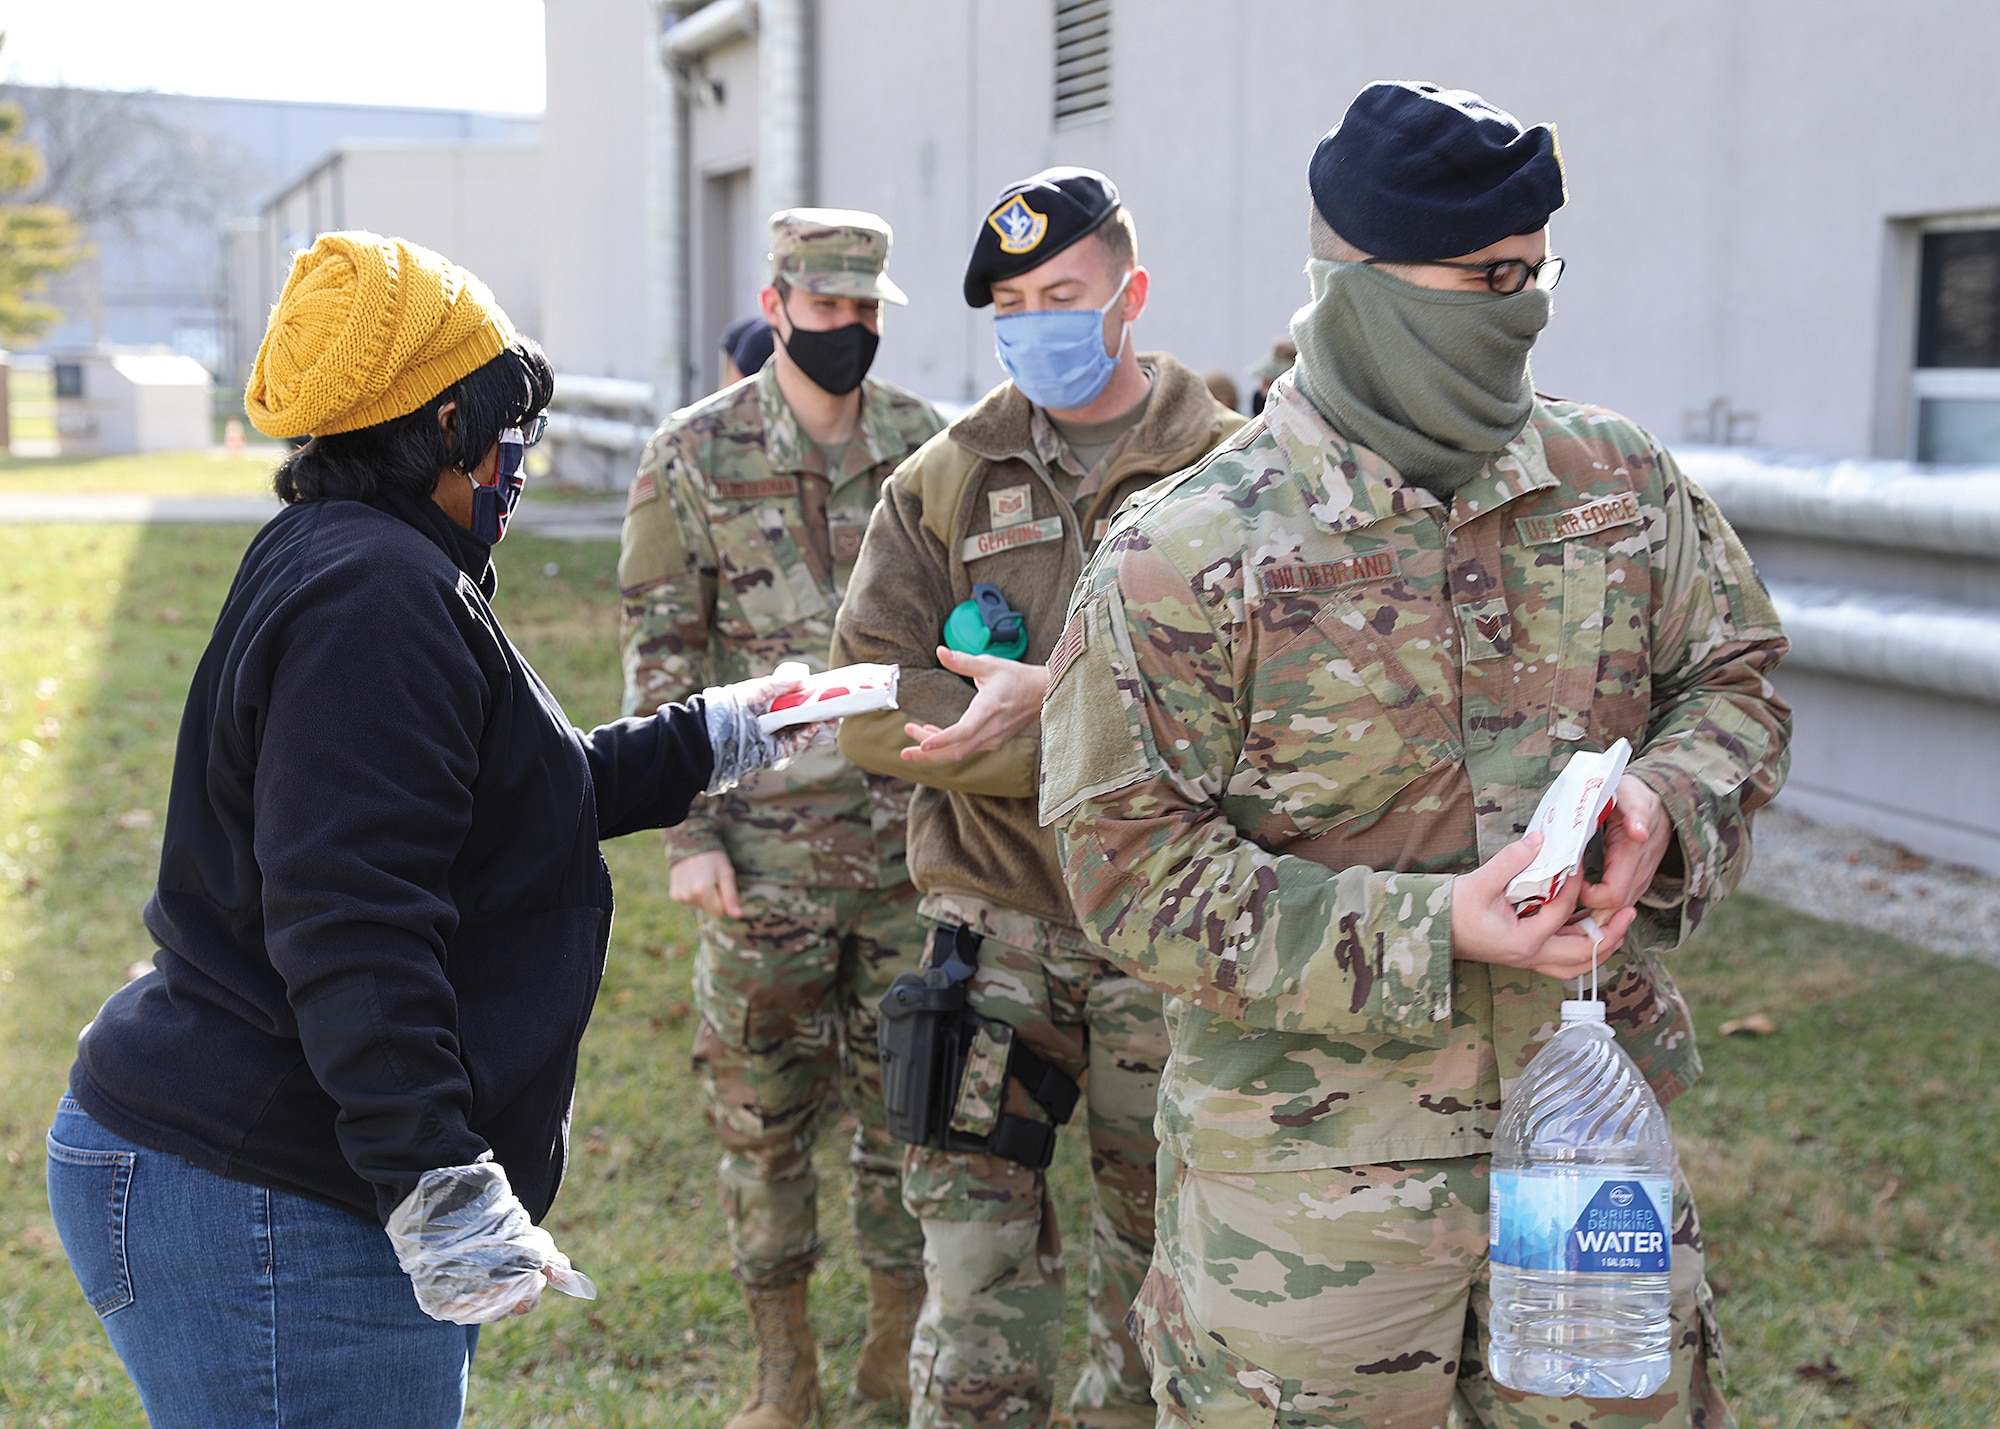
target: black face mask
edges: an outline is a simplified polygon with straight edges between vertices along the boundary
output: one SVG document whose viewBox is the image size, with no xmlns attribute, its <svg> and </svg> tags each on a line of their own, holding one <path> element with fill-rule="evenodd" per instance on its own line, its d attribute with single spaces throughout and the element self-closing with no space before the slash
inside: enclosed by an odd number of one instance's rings
<svg viewBox="0 0 2000 1429">
<path fill-rule="evenodd" d="M 858 322 L 828 331 L 810 331 L 794 327 L 784 346 L 792 361 L 807 378 L 830 394 L 840 396 L 852 391 L 859 386 L 872 364 L 879 342 L 879 336 Z"/>
</svg>

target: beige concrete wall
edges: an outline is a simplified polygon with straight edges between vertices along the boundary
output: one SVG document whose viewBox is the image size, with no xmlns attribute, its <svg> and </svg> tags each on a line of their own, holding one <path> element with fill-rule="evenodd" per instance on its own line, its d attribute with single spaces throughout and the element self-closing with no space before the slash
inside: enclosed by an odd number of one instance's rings
<svg viewBox="0 0 2000 1429">
<path fill-rule="evenodd" d="M 489 287 L 517 325 L 531 334 L 540 330 L 542 272 L 539 209 L 534 197 L 541 168 L 537 146 L 467 144 L 351 147 L 342 151 L 340 167 L 346 225 L 392 234 L 429 247 L 476 273 Z"/>
<path fill-rule="evenodd" d="M 1156 294 L 1139 340 L 1242 375 L 1301 302 L 1306 158 L 1361 84 L 1380 76 L 1419 77 L 1476 88 L 1526 120 L 1558 123 L 1573 197 L 1555 223 L 1556 246 L 1573 261 L 1535 365 L 1544 388 L 1618 406 L 1675 442 L 1720 397 L 1759 443 L 1837 454 L 1902 454 L 1908 389 L 1914 220 L 2000 207 L 2000 167 L 1986 138 L 2000 127 L 2000 88 L 1990 84 L 1990 56 L 2000 52 L 2000 8 L 1975 0 L 1916 0 L 1892 10 L 1860 0 L 1686 0 L 1672 7 L 1555 0 L 1529 13 L 1502 15 L 1473 0 L 1394 6 L 1362 0 L 1115 0 L 1110 116 L 1063 130 L 1052 123 L 1053 6 L 1018 0 L 816 0 L 814 200 L 881 211 L 897 230 L 893 269 L 914 303 L 891 316 L 878 370 L 933 396 L 962 401 L 996 382 L 988 318 L 966 311 L 958 292 L 964 257 L 987 200 L 1005 182 L 1051 162 L 1093 163 L 1114 175 L 1138 219 Z M 648 378 L 649 188 L 660 181 L 652 136 L 657 23 L 650 0 L 550 0 L 542 335 L 564 369 Z M 724 94 L 689 88 L 685 207 L 691 368 L 710 372 L 714 331 L 747 305 L 745 223 L 713 221 L 727 183 L 755 194 L 756 44 L 738 40 L 701 66 Z"/>
<path fill-rule="evenodd" d="M 539 146 L 495 143 L 435 144 L 364 143 L 344 146 L 269 203 L 265 209 L 261 281 L 266 295 L 262 309 L 246 302 L 245 339 L 261 336 L 264 312 L 281 291 L 293 252 L 310 244 L 319 232 L 359 228 L 400 237 L 433 249 L 476 273 L 491 288 L 516 325 L 533 334 L 541 331 L 543 279 L 541 205 L 537 198 L 541 165 Z M 233 254 L 232 264 L 247 282 L 253 275 L 253 265 Z"/>
<path fill-rule="evenodd" d="M 541 339 L 559 370 L 650 381 L 655 360 L 653 305 L 648 302 L 648 233 L 652 210 L 649 167 L 653 162 L 654 95 L 659 85 L 657 21 L 652 0 L 547 0 L 547 99 L 543 126 L 544 168 L 534 204 L 541 221 L 543 247 Z"/>
<path fill-rule="evenodd" d="M 759 96 L 758 47 L 754 40 L 739 39 L 705 56 L 686 85 L 689 165 L 688 220 L 690 279 L 690 341 L 697 384 L 714 380 L 719 335 L 731 321 L 757 313 L 757 294 L 768 278 L 768 212 L 762 211 L 758 180 Z"/>
<path fill-rule="evenodd" d="M 1052 6 L 1004 0 L 821 0 L 817 13 L 820 201 L 880 209 L 897 226 L 896 272 L 915 300 L 883 345 L 881 371 L 941 397 L 962 397 L 997 380 L 986 321 L 966 316 L 957 277 L 987 197 L 1004 182 L 1050 162 L 1092 163 L 1119 181 L 1138 220 L 1156 295 L 1140 341 L 1239 372 L 1258 357 L 1304 295 L 1305 165 L 1315 142 L 1369 79 L 1408 76 L 1477 89 L 1525 120 L 1558 123 L 1573 199 L 1556 221 L 1556 246 L 1573 261 L 1535 365 L 1543 387 L 1612 404 L 1678 441 L 1687 415 L 1718 397 L 1755 418 L 1758 442 L 1843 455 L 1898 445 L 1909 339 L 1892 224 L 1916 216 L 2000 207 L 2000 169 L 1987 138 L 2000 126 L 2000 89 L 1990 83 L 1991 57 L 2000 51 L 2000 9 L 1978 0 L 1917 0 L 1893 10 L 1861 0 L 1687 0 L 1675 6 L 1607 6 L 1599 0 L 1558 0 L 1518 14 L 1468 0 L 1392 6 L 1363 0 L 1122 0 L 1114 4 L 1112 110 L 1106 121 L 1059 130 L 1052 125 Z"/>
</svg>

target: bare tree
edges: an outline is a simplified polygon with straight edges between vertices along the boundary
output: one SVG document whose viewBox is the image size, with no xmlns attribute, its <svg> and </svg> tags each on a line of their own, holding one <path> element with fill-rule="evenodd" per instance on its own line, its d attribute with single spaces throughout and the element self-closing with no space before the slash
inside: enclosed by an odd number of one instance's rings
<svg viewBox="0 0 2000 1429">
<path fill-rule="evenodd" d="M 238 208 L 254 165 L 241 149 L 176 119 L 174 98 L 146 92 L 122 92 L 59 86 L 0 86 L 0 101 L 19 105 L 42 159 L 42 175 L 21 196 L 28 201 L 61 207 L 81 227 L 96 249 L 96 260 L 83 262 L 52 283 L 56 300 L 103 337 L 108 303 L 149 302 L 179 312 L 207 315 L 218 326 L 225 282 L 219 225 Z"/>
<path fill-rule="evenodd" d="M 0 95 L 21 105 L 44 164 L 40 181 L 25 196 L 29 201 L 59 204 L 96 235 L 113 229 L 129 237 L 141 237 L 148 221 L 168 214 L 184 220 L 209 221 L 226 210 L 241 185 L 246 156 L 232 146 L 172 121 L 154 95 L 61 86 L 0 88 Z"/>
</svg>

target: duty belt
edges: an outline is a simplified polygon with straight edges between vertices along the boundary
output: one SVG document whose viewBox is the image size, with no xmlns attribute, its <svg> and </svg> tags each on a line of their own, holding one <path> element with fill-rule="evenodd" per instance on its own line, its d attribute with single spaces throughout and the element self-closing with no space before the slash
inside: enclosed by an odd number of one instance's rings
<svg viewBox="0 0 2000 1429">
<path fill-rule="evenodd" d="M 907 1143 L 946 1150 L 994 1154 L 1035 1170 L 1047 1167 L 1053 1159 L 1057 1126 L 1068 1123 L 1081 1093 L 1076 1081 L 1028 1047 L 1009 1024 L 982 1017 L 968 1005 L 968 985 L 975 972 L 982 937 L 967 927 L 940 923 L 934 931 L 928 963 L 922 972 L 900 974 L 881 1003 L 880 1038 L 887 1123 L 892 1134 Z M 1006 1088 L 1017 1083 L 1049 1118 L 1043 1121 L 1006 1111 Z M 996 1055 L 1004 1048 L 1003 1070 L 994 1078 Z"/>
</svg>

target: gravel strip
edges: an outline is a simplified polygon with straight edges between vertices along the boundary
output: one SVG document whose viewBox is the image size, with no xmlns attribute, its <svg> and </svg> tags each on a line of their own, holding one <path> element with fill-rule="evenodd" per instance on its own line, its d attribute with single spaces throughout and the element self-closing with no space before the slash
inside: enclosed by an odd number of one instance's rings
<svg viewBox="0 0 2000 1429">
<path fill-rule="evenodd" d="M 1831 922 L 1863 926 L 1911 944 L 2000 966 L 2000 880 L 1975 870 L 1942 863 L 1849 828 L 1814 822 L 1776 806 L 1756 814 L 1751 868 L 1741 887 Z"/>
</svg>

